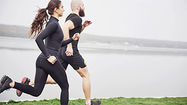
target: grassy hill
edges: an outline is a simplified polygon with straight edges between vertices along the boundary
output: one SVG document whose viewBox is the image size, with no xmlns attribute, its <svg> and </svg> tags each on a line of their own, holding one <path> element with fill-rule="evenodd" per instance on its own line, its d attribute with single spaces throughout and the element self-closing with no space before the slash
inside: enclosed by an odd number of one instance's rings
<svg viewBox="0 0 187 105">
<path fill-rule="evenodd" d="M 100 105 L 187 105 L 187 97 L 168 98 L 167 97 L 165 98 L 129 98 L 120 97 L 116 98 L 102 99 L 95 99 L 97 100 L 101 100 L 102 102 L 102 104 Z M 7 102 L 0 102 L 0 105 L 59 105 L 59 99 L 53 99 L 51 100 L 32 101 L 10 101 L 6 103 Z M 69 105 L 84 105 L 85 101 L 86 100 L 80 99 L 76 99 L 78 100 L 71 100 L 69 101 Z"/>
</svg>

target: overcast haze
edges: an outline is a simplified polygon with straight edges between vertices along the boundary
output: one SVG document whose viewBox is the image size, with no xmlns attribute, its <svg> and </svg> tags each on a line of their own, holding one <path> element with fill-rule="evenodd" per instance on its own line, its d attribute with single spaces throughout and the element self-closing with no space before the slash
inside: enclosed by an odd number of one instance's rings
<svg viewBox="0 0 187 105">
<path fill-rule="evenodd" d="M 187 0 L 84 0 L 86 16 L 83 20 L 88 19 L 94 23 L 90 26 L 84 32 L 86 33 L 99 35 L 110 36 L 131 37 L 136 38 L 157 39 L 162 40 L 185 41 L 187 42 Z M 46 7 L 49 0 L 0 0 L 0 24 L 22 25 L 26 26 L 30 26 L 34 18 L 39 7 L 41 8 Z M 70 7 L 70 0 L 64 0 L 62 1 L 65 10 L 64 15 L 60 20 L 60 24 L 62 25 L 66 16 L 71 12 Z"/>
</svg>

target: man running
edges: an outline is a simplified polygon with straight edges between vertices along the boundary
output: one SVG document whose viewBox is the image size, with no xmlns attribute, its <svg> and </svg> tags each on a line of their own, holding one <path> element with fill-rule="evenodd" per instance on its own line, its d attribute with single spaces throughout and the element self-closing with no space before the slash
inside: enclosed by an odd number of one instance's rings
<svg viewBox="0 0 187 105">
<path fill-rule="evenodd" d="M 85 61 L 79 52 L 78 47 L 78 42 L 80 41 L 76 40 L 78 41 L 74 41 L 66 46 L 61 48 L 60 55 L 60 59 L 62 60 L 62 64 L 64 67 L 66 69 L 69 63 L 73 68 L 73 69 L 77 71 L 82 78 L 82 83 L 83 81 L 82 87 L 83 85 L 83 90 L 86 100 L 86 105 L 97 105 L 92 103 L 94 103 L 95 102 L 91 102 L 91 87 L 90 76 L 88 70 L 86 66 Z M 63 27 L 63 31 L 65 36 L 65 40 L 68 39 L 75 33 L 81 33 L 84 29 L 87 26 L 91 24 L 91 22 L 86 20 L 82 26 L 82 21 L 81 17 L 83 17 L 85 16 L 84 9 L 84 5 L 82 1 L 83 0 L 72 0 L 71 5 L 72 12 L 66 19 L 66 21 Z M 99 104 L 100 104 L 100 102 L 96 102 Z"/>
</svg>

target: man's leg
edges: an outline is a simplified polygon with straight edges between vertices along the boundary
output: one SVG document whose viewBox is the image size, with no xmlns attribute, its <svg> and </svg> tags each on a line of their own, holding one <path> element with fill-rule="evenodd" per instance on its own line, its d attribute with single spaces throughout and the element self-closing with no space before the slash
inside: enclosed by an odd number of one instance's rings
<svg viewBox="0 0 187 105">
<path fill-rule="evenodd" d="M 87 67 L 83 67 L 85 68 L 80 68 L 77 70 L 76 70 L 82 78 L 82 84 L 83 90 L 86 100 L 86 104 L 90 105 L 91 101 L 91 86 L 90 77 Z"/>
<path fill-rule="evenodd" d="M 52 78 L 51 76 L 48 76 L 46 83 L 47 84 L 56 84 L 56 83 Z M 29 83 L 29 85 L 35 86 L 34 85 L 34 81 L 32 79 Z"/>
</svg>

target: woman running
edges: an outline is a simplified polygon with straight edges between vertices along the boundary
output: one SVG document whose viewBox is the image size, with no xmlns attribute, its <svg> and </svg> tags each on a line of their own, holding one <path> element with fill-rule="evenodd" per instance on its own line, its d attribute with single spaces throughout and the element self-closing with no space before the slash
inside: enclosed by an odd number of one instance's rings
<svg viewBox="0 0 187 105">
<path fill-rule="evenodd" d="M 29 85 L 16 82 L 12 81 L 12 79 L 7 76 L 3 76 L 0 81 L 0 93 L 10 88 L 14 88 L 19 90 L 23 92 L 37 97 L 38 96 L 42 93 L 48 74 L 55 80 L 60 87 L 61 88 L 61 92 L 60 101 L 61 105 L 68 105 L 69 97 L 69 86 L 66 74 L 63 67 L 56 58 L 57 57 L 57 53 L 59 48 L 66 45 L 74 40 L 79 40 L 77 39 L 81 36 L 79 34 L 75 34 L 72 38 L 68 39 L 69 40 L 62 41 L 64 37 L 62 30 L 58 22 L 58 18 L 62 16 L 64 11 L 61 1 L 57 0 L 51 0 L 48 4 L 47 8 L 39 9 L 38 13 L 35 18 L 32 24 L 30 34 L 30 38 L 34 34 L 33 38 L 34 37 L 37 44 L 42 53 L 39 55 L 36 61 L 36 66 L 35 83 L 34 87 L 33 87 Z M 47 22 L 46 27 L 42 32 L 43 23 L 44 24 Z M 48 22 L 48 15 L 52 15 L 51 16 Z M 45 44 L 43 41 L 45 38 Z M 47 10 L 48 12 L 48 14 L 47 15 Z"/>
</svg>

